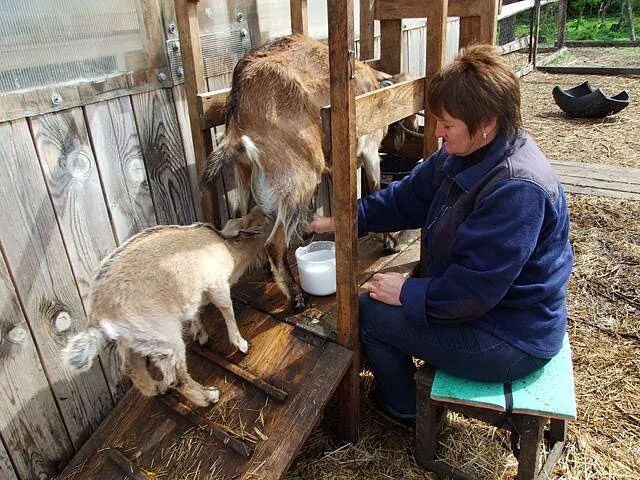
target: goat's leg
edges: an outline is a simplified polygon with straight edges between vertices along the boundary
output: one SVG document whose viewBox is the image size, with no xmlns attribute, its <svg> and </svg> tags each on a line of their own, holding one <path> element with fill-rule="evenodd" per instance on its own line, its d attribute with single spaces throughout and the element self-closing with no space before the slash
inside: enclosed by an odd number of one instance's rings
<svg viewBox="0 0 640 480">
<path fill-rule="evenodd" d="M 287 298 L 295 311 L 303 311 L 307 306 L 308 296 L 304 294 L 295 280 L 291 272 L 287 259 L 287 249 L 284 228 L 279 224 L 273 234 L 271 242 L 264 246 L 276 284 Z"/>
<path fill-rule="evenodd" d="M 208 334 L 204 328 L 200 318 L 197 317 L 191 320 L 190 327 L 190 332 L 192 336 L 193 340 L 197 340 L 200 345 L 205 345 L 208 340 Z"/>
<path fill-rule="evenodd" d="M 381 184 L 380 159 L 376 145 L 371 146 L 367 144 L 365 148 L 360 153 L 360 159 L 363 166 L 365 182 L 365 186 L 368 194 L 374 193 L 380 189 Z M 382 237 L 383 246 L 386 251 L 395 253 L 400 251 L 397 238 L 392 233 L 384 233 Z"/>
<path fill-rule="evenodd" d="M 135 351 L 126 347 L 121 350 L 123 373 L 129 377 L 136 388 L 145 396 L 156 396 L 159 392 L 159 382 L 152 378 L 147 368 L 146 358 Z"/>
<path fill-rule="evenodd" d="M 166 393 L 167 389 L 176 385 L 177 379 L 176 375 L 178 366 L 182 364 L 186 364 L 186 348 L 181 334 L 178 334 L 174 339 L 157 341 L 153 347 L 152 353 L 150 353 L 150 358 L 159 369 L 163 377 L 159 385 L 159 393 Z"/>
<path fill-rule="evenodd" d="M 216 403 L 219 399 L 220 395 L 219 389 L 215 387 L 206 387 L 195 381 L 188 372 L 186 363 L 184 362 L 176 366 L 176 374 L 177 382 L 175 389 L 182 394 L 193 403 L 202 407 L 207 406 L 212 403 Z"/>
<path fill-rule="evenodd" d="M 225 288 L 220 287 L 208 292 L 211 303 L 215 305 L 220 311 L 225 321 L 228 335 L 230 343 L 238 348 L 243 353 L 247 353 L 250 346 L 249 342 L 243 338 L 238 328 L 233 309 L 230 291 L 229 287 Z"/>
</svg>

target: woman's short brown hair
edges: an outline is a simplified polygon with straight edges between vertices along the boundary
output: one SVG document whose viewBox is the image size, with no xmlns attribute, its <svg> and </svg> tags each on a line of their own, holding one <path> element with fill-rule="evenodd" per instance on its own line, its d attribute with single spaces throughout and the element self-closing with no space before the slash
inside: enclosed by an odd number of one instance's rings
<svg viewBox="0 0 640 480">
<path fill-rule="evenodd" d="M 445 112 L 455 118 L 462 120 L 467 126 L 472 136 L 480 127 L 482 122 L 496 117 L 500 132 L 509 137 L 522 126 L 520 106 L 520 88 L 519 81 L 515 74 L 493 47 L 489 45 L 475 45 L 463 49 L 451 63 L 445 66 L 431 78 L 428 90 L 428 105 L 433 114 L 440 116 Z"/>
</svg>

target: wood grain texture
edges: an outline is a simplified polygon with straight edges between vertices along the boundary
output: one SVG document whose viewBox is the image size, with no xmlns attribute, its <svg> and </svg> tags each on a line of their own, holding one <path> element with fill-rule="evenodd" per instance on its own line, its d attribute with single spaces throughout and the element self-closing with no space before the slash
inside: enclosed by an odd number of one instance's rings
<svg viewBox="0 0 640 480">
<path fill-rule="evenodd" d="M 36 347 L 21 309 L 4 260 L 0 255 L 0 330 L 3 336 L 0 342 L 0 418 L 2 443 L 0 443 L 0 478 L 7 479 L 17 478 L 16 473 L 21 478 L 49 478 L 57 472 L 57 465 L 70 459 L 74 451 L 39 359 Z M 22 344 L 11 343 L 7 338 L 7 333 L 16 328 L 22 329 L 26 334 Z M 15 471 L 9 459 L 9 453 L 15 466 Z M 7 445 L 8 455 L 2 444 Z"/>
<path fill-rule="evenodd" d="M 35 144 L 56 216 L 78 289 L 85 305 L 91 288 L 94 275 L 101 262 L 116 246 L 108 212 L 105 203 L 98 171 L 89 140 L 82 109 L 72 109 L 57 113 L 48 114 L 31 119 L 30 123 L 35 140 Z M 128 387 L 128 382 L 122 379 L 114 350 L 99 353 L 112 396 L 119 399 Z"/>
<path fill-rule="evenodd" d="M 291 28 L 292 33 L 298 33 L 307 37 L 309 32 L 308 23 L 308 17 L 307 0 L 290 0 L 290 6 Z"/>
<path fill-rule="evenodd" d="M 16 472 L 12 464 L 8 454 L 4 447 L 5 446 L 0 442 L 0 478 L 8 480 L 18 480 Z"/>
<path fill-rule="evenodd" d="M 355 358 L 358 358 L 359 341 L 358 333 L 357 277 L 357 260 L 358 252 L 356 214 L 356 135 L 355 112 L 355 87 L 351 63 L 355 61 L 355 52 L 351 51 L 353 44 L 353 0 L 329 0 L 327 6 L 329 18 L 330 99 L 332 108 L 331 123 L 331 153 L 333 169 L 334 202 L 341 207 L 335 213 L 337 308 L 337 337 L 339 344 L 355 352 Z M 359 412 L 359 395 L 358 362 L 353 362 L 339 387 L 339 436 L 348 441 L 355 441 L 358 436 Z"/>
<path fill-rule="evenodd" d="M 448 0 L 435 0 L 429 4 L 430 6 L 427 21 L 428 22 L 427 35 L 426 58 L 426 79 L 424 85 L 424 112 L 428 113 L 425 117 L 423 158 L 427 158 L 439 148 L 439 140 L 436 136 L 436 121 L 428 107 L 428 86 L 431 79 L 444 65 L 445 61 L 448 6 Z"/>
<path fill-rule="evenodd" d="M 202 113 L 197 95 L 207 91 L 207 86 L 204 74 L 204 64 L 199 34 L 198 13 L 198 2 L 183 0 L 175 0 L 175 7 L 176 21 L 180 38 L 184 72 L 184 86 L 191 128 L 191 132 L 198 178 L 201 177 L 208 154 L 212 151 L 213 145 L 211 135 L 202 125 Z M 220 217 L 221 208 L 219 204 L 222 195 L 219 185 L 214 192 L 210 190 L 203 193 L 201 207 L 203 219 L 221 228 L 223 221 Z"/>
<path fill-rule="evenodd" d="M 198 175 L 190 121 L 188 107 L 184 85 L 178 85 L 173 88 L 173 96 L 176 108 L 178 122 L 180 130 L 190 184 L 193 201 L 197 219 L 203 220 L 202 207 L 202 195 L 200 191 Z"/>
<path fill-rule="evenodd" d="M 0 186 L 0 202 L 12 208 L 0 208 L 0 221 L 4 227 L 0 230 L 0 242 L 20 300 L 35 340 L 41 361 L 74 445 L 78 448 L 97 426 L 104 415 L 112 406 L 112 400 L 99 361 L 89 371 L 79 375 L 70 373 L 59 359 L 68 335 L 86 326 L 83 308 L 52 206 L 26 120 L 0 124 L 0 170 L 2 174 Z M 71 328 L 63 332 L 56 331 L 55 320 L 62 312 L 71 318 Z"/>
<path fill-rule="evenodd" d="M 185 225 L 197 221 L 191 191 L 191 186 L 172 95 L 170 90 L 159 90 L 154 92 L 137 95 L 132 97 L 133 106 L 138 128 L 140 143 L 144 157 L 151 191 L 155 207 L 157 219 L 160 224 L 178 224 Z"/>
<path fill-rule="evenodd" d="M 359 40 L 359 59 L 362 60 L 372 59 L 374 55 L 374 6 L 376 2 L 373 0 L 359 0 L 360 23 Z"/>
<path fill-rule="evenodd" d="M 229 87 L 197 95 L 201 104 L 201 109 L 203 113 L 203 127 L 212 128 L 225 124 L 225 118 L 223 110 L 230 92 L 230 88 Z"/>
<path fill-rule="evenodd" d="M 431 2 L 426 2 L 423 0 L 376 0 L 375 5 L 375 19 L 382 20 L 410 18 L 427 18 L 431 11 Z M 448 0 L 448 7 L 450 16 L 476 16 L 480 14 L 482 8 L 481 3 L 487 0 Z"/>
<path fill-rule="evenodd" d="M 403 49 L 402 36 L 402 20 L 390 19 L 392 20 L 380 20 L 380 69 L 385 72 L 392 75 L 402 72 L 403 67 L 402 62 L 403 57 L 402 53 Z"/>
<path fill-rule="evenodd" d="M 77 108 L 57 113 L 48 114 L 33 118 L 30 122 L 44 175 L 80 293 L 85 301 L 89 292 L 95 269 L 103 258 L 114 249 L 116 245 L 104 199 L 94 155 L 89 142 L 82 110 Z"/>
<path fill-rule="evenodd" d="M 100 175 L 117 243 L 120 244 L 143 229 L 157 224 L 156 218 L 143 158 L 130 99 L 127 97 L 86 106 L 86 116 L 96 162 Z"/>
</svg>

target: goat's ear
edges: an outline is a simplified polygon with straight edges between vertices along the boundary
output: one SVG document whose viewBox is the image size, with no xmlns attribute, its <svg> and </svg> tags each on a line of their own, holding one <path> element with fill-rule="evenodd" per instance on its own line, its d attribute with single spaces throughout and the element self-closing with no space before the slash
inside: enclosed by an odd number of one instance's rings
<svg viewBox="0 0 640 480">
<path fill-rule="evenodd" d="M 246 238 L 255 236 L 263 233 L 263 231 L 262 227 L 256 226 L 247 228 L 243 229 L 238 230 L 238 237 L 242 238 Z"/>
</svg>

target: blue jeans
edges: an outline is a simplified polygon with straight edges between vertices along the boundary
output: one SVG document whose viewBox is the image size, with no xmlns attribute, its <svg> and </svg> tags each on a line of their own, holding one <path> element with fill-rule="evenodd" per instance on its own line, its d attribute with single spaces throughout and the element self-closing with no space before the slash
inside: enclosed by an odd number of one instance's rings
<svg viewBox="0 0 640 480">
<path fill-rule="evenodd" d="M 401 307 L 391 306 L 371 299 L 366 292 L 360 296 L 360 337 L 368 364 L 377 381 L 376 400 L 391 413 L 401 417 L 415 415 L 415 382 L 413 376 L 416 369 L 411 357 L 418 358 L 437 368 L 460 377 L 487 382 L 506 382 L 526 375 L 542 367 L 548 360 L 535 357 L 482 330 L 473 327 L 471 322 L 451 325 L 439 324 L 417 327 L 405 318 Z"/>
</svg>

